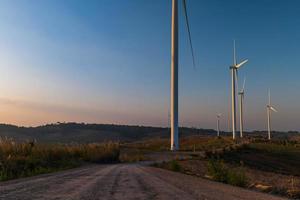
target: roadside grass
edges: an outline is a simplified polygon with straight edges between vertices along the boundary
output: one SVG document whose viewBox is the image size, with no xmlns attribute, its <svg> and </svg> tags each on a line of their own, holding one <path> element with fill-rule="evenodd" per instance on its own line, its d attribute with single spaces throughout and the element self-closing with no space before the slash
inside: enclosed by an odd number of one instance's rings
<svg viewBox="0 0 300 200">
<path fill-rule="evenodd" d="M 246 166 L 256 169 L 278 173 L 291 175 L 300 176 L 300 147 L 296 145 L 290 144 L 282 144 L 278 143 L 254 143 L 246 145 L 242 148 L 235 151 L 226 152 L 221 156 L 226 162 L 238 164 L 238 163 L 242 163 Z"/>
<path fill-rule="evenodd" d="M 180 172 L 181 171 L 181 167 L 179 163 L 175 160 L 172 160 L 169 164 L 169 168 L 173 171 Z"/>
<path fill-rule="evenodd" d="M 177 160 L 173 160 L 168 162 L 155 163 L 151 166 L 161 168 L 176 172 L 184 172 L 181 170 L 183 170 L 181 165 L 180 164 Z"/>
<path fill-rule="evenodd" d="M 0 138 L 0 181 L 35 175 L 39 174 L 52 172 L 75 167 L 80 165 L 84 162 L 101 163 L 119 162 L 119 144 L 110 142 L 106 143 L 80 144 L 65 145 L 61 144 L 39 144 L 34 142 L 18 143 L 10 139 Z"/>
<path fill-rule="evenodd" d="M 246 175 L 244 170 L 242 167 L 236 168 L 231 168 L 226 165 L 225 164 L 223 160 L 215 159 L 210 159 L 208 163 L 208 173 L 212 178 L 213 180 L 225 183 L 236 186 L 242 187 L 246 187 L 248 183 Z"/>
<path fill-rule="evenodd" d="M 245 167 L 253 170 L 251 174 L 254 188 L 274 194 L 285 196 L 298 199 L 300 198 L 300 185 L 297 181 L 297 179 L 299 183 L 300 169 L 300 148 L 299 143 L 294 141 L 280 140 L 273 141 L 262 141 L 245 145 L 241 148 L 230 151 L 225 152 L 220 156 L 224 161 L 226 163 L 232 166 L 236 166 L 241 165 Z M 287 181 L 278 179 L 275 184 L 272 180 L 267 179 L 261 180 L 266 185 L 257 184 L 254 176 L 258 173 L 274 173 L 275 177 L 276 174 L 286 176 L 286 177 L 290 176 L 290 183 L 283 184 L 281 183 Z"/>
<path fill-rule="evenodd" d="M 128 148 L 122 147 L 120 150 L 120 154 L 119 158 L 120 162 L 125 162 L 129 163 L 142 161 L 146 160 L 145 152 L 138 149 Z"/>
<path fill-rule="evenodd" d="M 299 142 L 284 140 L 278 140 L 270 142 L 265 140 L 254 141 L 254 143 L 246 143 L 250 141 L 232 143 L 224 141 L 226 139 L 219 139 L 215 138 L 204 142 L 204 148 L 205 156 L 193 157 L 183 160 L 176 160 L 176 165 L 178 165 L 181 170 L 175 170 L 171 166 L 173 161 L 160 163 L 156 163 L 154 166 L 173 171 L 177 171 L 186 174 L 210 179 L 235 186 L 243 187 L 295 199 L 300 199 L 300 149 Z M 203 145 L 198 143 L 198 147 Z M 181 145 L 187 147 L 187 144 Z M 211 146 L 207 144 L 212 144 Z M 192 148 L 191 146 L 187 148 Z"/>
<path fill-rule="evenodd" d="M 184 137 L 180 138 L 180 151 L 203 151 L 212 150 L 229 147 L 234 143 L 231 139 L 230 137 L 219 137 L 219 138 L 207 136 L 190 136 L 188 137 Z M 136 149 L 145 152 L 152 152 L 169 151 L 170 147 L 170 139 L 162 138 L 156 138 L 152 139 L 144 140 L 132 143 L 122 144 L 122 147 L 127 148 Z"/>
<path fill-rule="evenodd" d="M 242 187 L 246 187 L 248 184 L 248 180 L 242 167 L 233 167 L 235 168 L 230 167 L 223 162 L 225 161 L 218 159 L 211 159 L 207 161 L 205 161 L 206 165 L 205 168 L 205 174 L 200 175 L 200 176 L 208 178 L 216 181 L 225 183 L 236 186 Z M 195 175 L 190 170 L 186 168 L 186 161 L 171 160 L 173 161 L 152 164 L 155 167 L 157 167 L 165 169 L 176 172 L 179 172 L 190 175 Z M 206 173 L 209 173 L 207 177 Z"/>
<path fill-rule="evenodd" d="M 169 150 L 169 146 L 170 140 L 165 138 L 154 138 L 152 139 L 148 139 L 135 142 L 128 143 L 124 144 L 121 145 L 121 148 L 128 149 L 132 149 L 137 150 L 141 152 L 154 152 L 167 151 Z"/>
<path fill-rule="evenodd" d="M 234 143 L 231 139 L 230 137 L 220 137 L 194 136 L 190 136 L 192 137 L 183 138 L 180 142 L 180 149 L 183 151 L 212 151 L 223 148 L 229 147 L 233 145 Z"/>
</svg>

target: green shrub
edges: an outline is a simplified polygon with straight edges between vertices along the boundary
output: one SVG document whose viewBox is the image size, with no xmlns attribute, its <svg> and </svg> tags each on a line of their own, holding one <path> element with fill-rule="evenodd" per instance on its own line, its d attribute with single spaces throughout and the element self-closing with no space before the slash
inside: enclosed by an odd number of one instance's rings
<svg viewBox="0 0 300 200">
<path fill-rule="evenodd" d="M 248 186 L 247 185 L 247 179 L 245 173 L 243 169 L 239 168 L 240 169 L 234 169 L 228 170 L 227 179 L 227 183 L 231 185 L 242 187 Z"/>
<path fill-rule="evenodd" d="M 227 180 L 228 169 L 225 166 L 224 162 L 219 160 L 211 159 L 208 163 L 208 174 L 212 176 L 214 180 L 222 182 L 226 182 Z"/>
<path fill-rule="evenodd" d="M 213 179 L 217 181 L 229 184 L 236 186 L 245 187 L 247 184 L 247 178 L 243 169 L 241 168 L 229 168 L 224 164 L 225 163 L 221 160 L 210 159 L 208 163 L 208 172 L 210 176 L 212 176 Z"/>
<path fill-rule="evenodd" d="M 169 165 L 171 170 L 174 171 L 178 172 L 181 171 L 181 167 L 179 163 L 175 160 L 173 160 L 169 163 L 171 164 Z"/>
</svg>

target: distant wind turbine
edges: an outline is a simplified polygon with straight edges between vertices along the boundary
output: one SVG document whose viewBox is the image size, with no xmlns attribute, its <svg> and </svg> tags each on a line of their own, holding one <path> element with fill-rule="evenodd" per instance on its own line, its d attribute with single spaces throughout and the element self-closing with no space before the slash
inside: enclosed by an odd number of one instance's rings
<svg viewBox="0 0 300 200">
<path fill-rule="evenodd" d="M 243 138 L 243 130 L 244 122 L 243 115 L 244 113 L 243 114 L 244 107 L 243 109 L 244 105 L 244 101 L 245 87 L 245 83 L 246 79 L 244 79 L 242 90 L 238 93 L 239 97 L 239 103 L 240 119 L 240 137 Z"/>
<path fill-rule="evenodd" d="M 217 134 L 218 138 L 220 135 L 220 119 L 222 115 L 220 112 L 217 116 Z"/>
<path fill-rule="evenodd" d="M 267 105 L 267 112 L 268 128 L 268 140 L 271 140 L 271 121 L 270 123 L 271 119 L 271 111 L 278 112 L 271 104 L 271 102 L 270 89 L 268 93 L 269 101 Z"/>
<path fill-rule="evenodd" d="M 232 127 L 233 139 L 235 139 L 236 133 L 236 88 L 237 74 L 237 70 L 243 65 L 249 61 L 247 59 L 238 64 L 237 65 L 236 56 L 235 40 L 234 39 L 233 57 L 233 64 L 234 65 L 230 66 L 232 82 L 232 107 Z"/>
<path fill-rule="evenodd" d="M 178 150 L 179 148 L 178 133 L 178 0 L 172 0 L 172 14 L 171 47 L 171 110 L 171 150 Z M 194 53 L 192 43 L 189 23 L 188 18 L 186 2 L 187 1 L 183 0 L 183 6 L 185 15 L 185 19 L 187 27 L 189 39 L 189 42 L 191 50 L 193 61 L 194 68 L 195 66 Z"/>
</svg>

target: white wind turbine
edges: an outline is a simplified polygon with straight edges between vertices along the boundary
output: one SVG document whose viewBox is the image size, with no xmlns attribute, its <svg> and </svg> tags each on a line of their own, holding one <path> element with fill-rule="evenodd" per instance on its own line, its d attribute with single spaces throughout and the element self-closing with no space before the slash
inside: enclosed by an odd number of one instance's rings
<svg viewBox="0 0 300 200">
<path fill-rule="evenodd" d="M 178 0 L 172 0 L 172 17 L 171 40 L 171 106 L 171 120 L 171 150 L 178 150 L 179 148 L 178 133 Z M 192 43 L 189 24 L 187 12 L 186 2 L 187 1 L 183 0 L 183 5 L 185 17 L 188 33 L 189 38 L 189 42 L 193 59 L 193 64 L 195 68 L 195 66 L 194 53 Z"/>
<path fill-rule="evenodd" d="M 271 111 L 278 112 L 271 104 L 270 89 L 268 93 L 269 101 L 267 105 L 267 112 L 268 128 L 268 140 L 271 140 L 271 121 L 270 123 L 271 119 Z"/>
<path fill-rule="evenodd" d="M 232 66 L 230 66 L 231 74 L 232 78 L 231 83 L 232 81 L 232 107 L 232 127 L 233 139 L 235 139 L 236 133 L 236 88 L 237 74 L 237 70 L 243 65 L 249 61 L 247 59 L 243 61 L 238 64 L 237 65 L 236 56 L 235 39 L 234 42 L 233 57 L 233 62 L 234 62 Z"/>
<path fill-rule="evenodd" d="M 217 134 L 218 138 L 220 135 L 220 119 L 222 115 L 220 112 L 217 116 Z"/>
<path fill-rule="evenodd" d="M 243 114 L 244 106 L 244 101 L 245 87 L 245 83 L 246 79 L 244 79 L 242 90 L 238 93 L 239 97 L 239 105 L 240 117 L 239 115 L 240 119 L 239 117 L 240 121 L 240 137 L 243 138 L 243 131 L 244 121 L 243 116 L 244 112 Z"/>
</svg>

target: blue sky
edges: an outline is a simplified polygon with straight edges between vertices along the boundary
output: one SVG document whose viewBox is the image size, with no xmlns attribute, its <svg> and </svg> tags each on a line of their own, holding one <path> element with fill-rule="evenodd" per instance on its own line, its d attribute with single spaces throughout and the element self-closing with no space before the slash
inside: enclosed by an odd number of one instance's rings
<svg viewBox="0 0 300 200">
<path fill-rule="evenodd" d="M 46 0 L 42 1 L 32 0 L 0 0 L 0 122 L 24 125 L 36 125 L 60 121 L 67 121 L 153 125 L 164 126 L 168 124 L 170 73 L 170 40 L 171 0 L 100 0 L 96 1 L 68 0 Z M 229 66 L 232 62 L 232 40 L 236 39 L 238 60 L 249 58 L 249 63 L 239 71 L 240 85 L 246 76 L 245 119 L 246 130 L 266 129 L 266 115 L 267 89 L 271 88 L 272 102 L 279 112 L 272 116 L 273 128 L 277 130 L 300 130 L 298 125 L 300 112 L 299 102 L 300 92 L 300 83 L 298 79 L 300 59 L 298 55 L 300 51 L 300 2 L 293 0 L 284 1 L 256 0 L 251 1 L 241 0 L 187 0 L 197 67 L 193 69 L 182 8 L 180 4 L 180 72 L 179 77 L 180 125 L 208 128 L 215 128 L 216 114 L 223 113 L 222 128 L 227 130 L 228 120 L 230 79 Z"/>
</svg>

